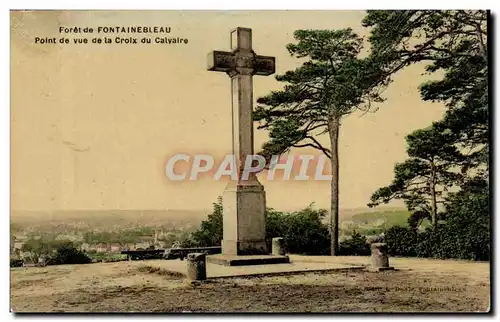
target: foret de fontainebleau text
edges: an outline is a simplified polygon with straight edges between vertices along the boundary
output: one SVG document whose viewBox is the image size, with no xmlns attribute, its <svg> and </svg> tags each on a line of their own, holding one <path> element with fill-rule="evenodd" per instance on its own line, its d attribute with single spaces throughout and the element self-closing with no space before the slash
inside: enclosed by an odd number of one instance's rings
<svg viewBox="0 0 500 322">
<path fill-rule="evenodd" d="M 174 37 L 170 35 L 172 28 L 167 26 L 109 26 L 87 27 L 68 27 L 60 26 L 58 31 L 61 36 L 55 37 L 34 37 L 34 44 L 188 44 L 188 39 L 183 37 Z"/>
</svg>

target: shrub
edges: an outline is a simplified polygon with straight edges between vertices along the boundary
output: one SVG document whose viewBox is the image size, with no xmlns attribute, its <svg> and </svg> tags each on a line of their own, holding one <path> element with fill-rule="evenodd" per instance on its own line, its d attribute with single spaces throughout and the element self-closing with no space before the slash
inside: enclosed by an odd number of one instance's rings
<svg viewBox="0 0 500 322">
<path fill-rule="evenodd" d="M 385 232 L 384 240 L 388 247 L 388 251 L 389 255 L 394 256 L 416 256 L 415 248 L 417 241 L 417 232 L 413 229 L 407 227 L 397 226 L 393 226 Z"/>
<path fill-rule="evenodd" d="M 448 257 L 453 258 L 477 260 L 489 260 L 491 240 L 490 226 L 489 195 L 488 185 L 469 188 L 453 195 L 450 199 L 445 211 L 445 223 L 440 231 L 442 238 L 441 246 L 442 252 Z"/>
<path fill-rule="evenodd" d="M 59 245 L 56 250 L 54 255 L 49 259 L 48 264 L 56 265 L 65 264 L 83 264 L 90 263 L 92 260 L 83 252 L 74 247 L 73 243 L 67 242 Z"/>
<path fill-rule="evenodd" d="M 429 258 L 446 258 L 446 256 L 443 256 L 441 245 L 441 239 L 440 232 L 437 227 L 435 232 L 432 228 L 429 228 L 424 231 L 417 234 L 416 241 L 413 248 L 414 253 L 405 256 L 413 256 Z"/>
<path fill-rule="evenodd" d="M 21 267 L 23 265 L 23 261 L 19 259 L 10 259 L 10 267 Z"/>
<path fill-rule="evenodd" d="M 428 228 L 421 233 L 414 229 L 397 226 L 393 227 L 386 231 L 385 239 L 388 246 L 390 255 L 428 257 L 445 259 L 450 258 L 476 260 L 489 260 L 490 248 L 490 228 L 489 195 L 487 186 L 474 187 L 473 189 L 465 189 L 452 195 L 448 200 L 446 211 L 441 215 L 445 220 L 434 229 Z"/>
<path fill-rule="evenodd" d="M 199 247 L 198 241 L 194 238 L 194 233 L 193 233 L 186 231 L 182 231 L 178 237 L 176 242 L 173 244 L 177 247 L 184 248 Z"/>
<path fill-rule="evenodd" d="M 222 202 L 222 198 L 219 196 L 217 202 L 213 204 L 213 212 L 209 214 L 207 220 L 202 221 L 200 227 L 197 231 L 192 234 L 192 243 L 199 247 L 220 246 L 223 234 L 223 216 L 222 212 L 223 208 Z"/>
<path fill-rule="evenodd" d="M 266 220 L 266 239 L 269 247 L 272 238 L 277 237 L 284 237 L 284 245 L 288 253 L 310 255 L 325 255 L 329 253 L 330 249 L 330 237 L 328 229 L 326 225 L 321 222 L 328 212 L 322 209 L 316 210 L 310 206 L 300 211 L 287 213 L 278 212 L 271 209 L 268 210 Z"/>
<path fill-rule="evenodd" d="M 370 255 L 371 249 L 370 251 L 370 246 L 367 241 L 366 237 L 357 232 L 354 229 L 349 238 L 341 242 L 339 246 L 339 255 L 352 255 L 363 256 Z"/>
</svg>

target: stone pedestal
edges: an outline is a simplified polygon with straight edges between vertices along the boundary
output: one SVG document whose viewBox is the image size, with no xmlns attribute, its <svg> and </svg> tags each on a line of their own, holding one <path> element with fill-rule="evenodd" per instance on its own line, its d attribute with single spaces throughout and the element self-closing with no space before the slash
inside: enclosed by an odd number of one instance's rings
<svg viewBox="0 0 500 322">
<path fill-rule="evenodd" d="M 371 245 L 371 270 L 378 271 L 389 270 L 393 270 L 394 268 L 389 266 L 388 249 L 387 244 L 383 243 L 374 243 L 372 244 Z"/>
<path fill-rule="evenodd" d="M 284 240 L 283 238 L 279 237 L 272 239 L 272 254 L 274 255 L 283 256 L 285 255 Z"/>
<path fill-rule="evenodd" d="M 206 280 L 206 254 L 202 253 L 191 253 L 187 255 L 187 278 L 190 280 Z"/>
<path fill-rule="evenodd" d="M 255 181 L 253 185 L 229 184 L 226 188 L 223 194 L 223 228 L 222 255 L 256 255 L 269 254 L 265 240 L 265 192 L 262 185 Z"/>
</svg>

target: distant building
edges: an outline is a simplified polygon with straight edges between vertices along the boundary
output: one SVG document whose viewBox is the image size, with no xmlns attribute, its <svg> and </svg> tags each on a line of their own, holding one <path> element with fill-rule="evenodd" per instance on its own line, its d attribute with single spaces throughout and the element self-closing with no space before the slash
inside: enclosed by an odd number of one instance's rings
<svg viewBox="0 0 500 322">
<path fill-rule="evenodd" d="M 108 251 L 108 247 L 107 245 L 103 243 L 100 243 L 96 245 L 96 252 L 100 253 L 104 253 Z"/>
<path fill-rule="evenodd" d="M 120 252 L 122 248 L 121 245 L 117 244 L 111 244 L 109 248 L 111 252 Z"/>
<path fill-rule="evenodd" d="M 126 250 L 134 250 L 136 249 L 135 244 L 131 243 L 126 243 L 128 244 L 125 244 L 123 248 Z"/>
</svg>

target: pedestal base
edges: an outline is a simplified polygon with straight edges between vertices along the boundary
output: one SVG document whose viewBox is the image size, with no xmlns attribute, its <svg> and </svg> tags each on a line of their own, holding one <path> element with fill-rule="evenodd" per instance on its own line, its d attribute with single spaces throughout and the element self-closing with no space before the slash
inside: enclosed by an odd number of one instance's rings
<svg viewBox="0 0 500 322">
<path fill-rule="evenodd" d="M 369 267 L 368 270 L 372 272 L 376 272 L 389 271 L 395 270 L 395 268 L 393 267 Z"/>
<path fill-rule="evenodd" d="M 257 181 L 250 185 L 228 185 L 223 194 L 223 228 L 222 255 L 260 255 L 269 254 L 265 238 L 265 213 L 266 209 L 265 194 L 263 187 Z"/>
<path fill-rule="evenodd" d="M 209 255 L 206 259 L 208 263 L 216 264 L 220 265 L 229 266 L 236 266 L 259 265 L 278 264 L 282 264 L 291 263 L 288 256 L 262 255 L 249 255 L 245 256 L 227 255 L 220 255 Z"/>
<path fill-rule="evenodd" d="M 222 254 L 225 255 L 268 255 L 266 240 L 250 241 L 222 240 L 221 244 L 222 248 Z"/>
</svg>

